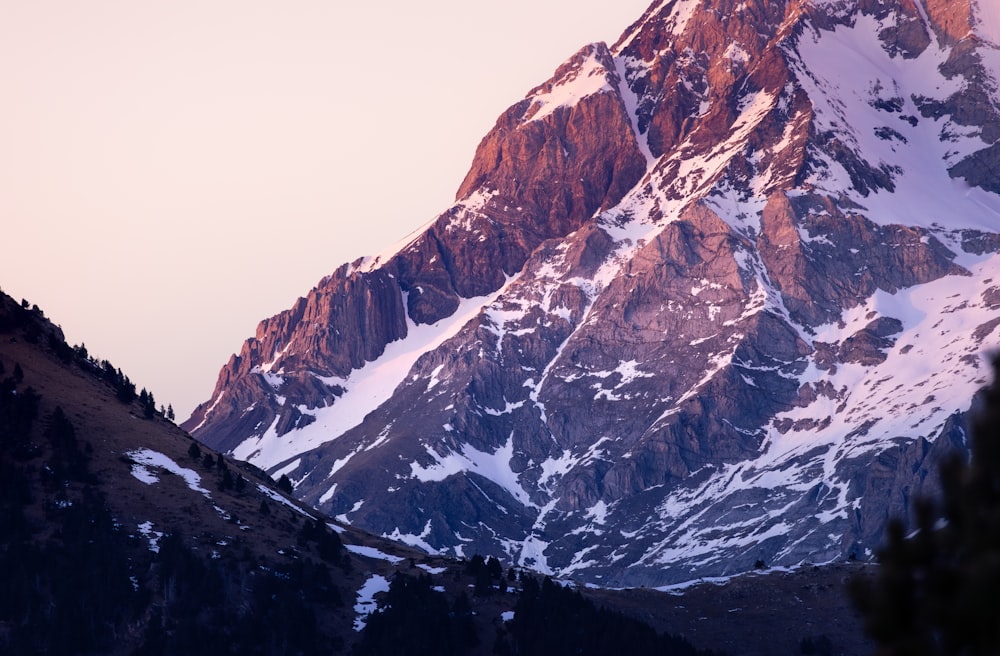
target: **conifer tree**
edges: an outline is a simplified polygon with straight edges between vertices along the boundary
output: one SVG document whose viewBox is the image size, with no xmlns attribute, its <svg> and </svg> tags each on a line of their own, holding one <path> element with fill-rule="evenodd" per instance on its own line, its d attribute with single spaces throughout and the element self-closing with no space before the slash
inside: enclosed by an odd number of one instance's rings
<svg viewBox="0 0 1000 656">
<path fill-rule="evenodd" d="M 971 442 L 971 459 L 956 453 L 944 461 L 940 468 L 942 491 L 940 499 L 922 499 L 913 504 L 917 528 L 907 536 L 903 523 L 897 519 L 889 523 L 887 542 L 879 554 L 880 566 L 874 579 L 852 581 L 852 597 L 864 616 L 866 629 L 883 653 L 923 655 L 964 654 L 1000 654 L 1000 564 L 1000 364 L 1000 359 L 994 361 L 994 383 L 981 393 L 981 403 L 974 403 Z"/>
<path fill-rule="evenodd" d="M 220 483 L 220 489 L 225 490 L 231 489 L 234 485 L 234 481 L 232 476 L 228 468 L 222 469 L 223 473 L 222 479 Z"/>
<path fill-rule="evenodd" d="M 54 446 L 60 447 L 67 446 L 75 446 L 76 439 L 75 434 L 75 430 L 71 422 L 63 410 L 61 406 L 57 406 L 49 418 L 45 433 Z"/>
</svg>

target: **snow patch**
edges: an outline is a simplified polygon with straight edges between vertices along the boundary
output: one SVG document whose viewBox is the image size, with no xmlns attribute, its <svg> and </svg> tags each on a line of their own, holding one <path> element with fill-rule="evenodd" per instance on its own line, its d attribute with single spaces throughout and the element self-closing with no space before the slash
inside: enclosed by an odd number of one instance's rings
<svg viewBox="0 0 1000 656">
<path fill-rule="evenodd" d="M 1000 47 L 1000 4 L 995 0 L 974 0 L 973 8 L 974 12 L 974 30 L 980 37 L 989 42 L 995 47 Z"/>
<path fill-rule="evenodd" d="M 154 553 L 159 553 L 160 548 L 158 543 L 165 533 L 153 530 L 153 524 L 150 520 L 137 525 L 141 535 L 147 539 L 149 543 L 148 549 Z"/>
<path fill-rule="evenodd" d="M 271 473 L 272 478 L 276 480 L 279 479 L 283 475 L 287 475 L 296 470 L 301 465 L 301 459 L 298 458 Z"/>
<path fill-rule="evenodd" d="M 352 553 L 362 556 L 374 559 L 386 561 L 392 564 L 397 564 L 403 561 L 403 558 L 387 554 L 373 547 L 358 545 L 351 545 L 349 544 L 344 547 Z"/>
<path fill-rule="evenodd" d="M 585 97 L 614 90 L 608 79 L 609 71 L 597 60 L 597 45 L 590 45 L 590 51 L 578 67 L 571 71 L 548 90 L 531 97 L 532 104 L 527 113 L 528 122 L 541 120 L 550 115 L 559 107 L 572 106 Z"/>
<path fill-rule="evenodd" d="M 601 500 L 587 510 L 585 516 L 596 524 L 605 524 L 609 509 L 607 504 L 602 500 Z"/>
<path fill-rule="evenodd" d="M 374 574 L 366 580 L 357 593 L 354 609 L 356 614 L 353 627 L 356 632 L 362 631 L 366 625 L 367 617 L 377 609 L 377 604 L 375 600 L 375 595 L 381 593 L 389 592 L 389 581 L 383 576 Z"/>
<path fill-rule="evenodd" d="M 876 223 L 930 227 L 936 224 L 946 229 L 971 228 L 993 231 L 1000 220 L 1000 204 L 995 196 L 974 191 L 962 179 L 952 179 L 946 170 L 969 154 L 986 147 L 977 129 L 956 124 L 949 117 L 923 117 L 913 98 L 944 99 L 960 90 L 965 81 L 961 75 L 947 80 L 939 69 L 951 52 L 933 41 L 917 58 L 892 57 L 876 36 L 885 26 L 870 15 L 859 15 L 852 26 L 838 25 L 834 31 L 804 31 L 797 47 L 802 63 L 793 62 L 797 77 L 813 103 L 817 131 L 831 130 L 845 138 L 846 145 L 876 167 L 886 167 L 892 171 L 894 191 L 880 190 L 864 195 L 855 190 L 843 166 L 830 160 L 808 182 L 835 197 L 843 194 L 864 208 L 863 214 Z M 873 106 L 875 102 L 892 98 L 901 103 L 900 113 L 881 111 Z M 1000 13 L 996 1 L 981 2 L 991 21 Z"/>
<path fill-rule="evenodd" d="M 127 451 L 126 455 L 138 464 L 133 464 L 132 475 L 148 484 L 156 483 L 158 478 L 147 469 L 150 468 L 158 468 L 181 477 L 190 489 L 201 494 L 207 498 L 211 498 L 210 492 L 200 485 L 201 477 L 195 471 L 179 466 L 174 460 L 163 454 L 146 448 Z M 137 466 L 141 468 L 138 472 Z"/>
<path fill-rule="evenodd" d="M 437 347 L 454 335 L 485 306 L 506 290 L 506 285 L 491 295 L 461 300 L 458 308 L 451 316 L 433 324 L 415 324 L 407 317 L 408 329 L 407 337 L 388 344 L 379 358 L 354 371 L 345 379 L 337 379 L 348 390 L 330 406 L 315 410 L 316 420 L 305 427 L 291 431 L 287 435 L 277 436 L 277 416 L 263 436 L 249 438 L 232 450 L 235 457 L 252 463 L 266 470 L 335 439 L 362 423 L 365 417 L 390 398 L 395 389 L 402 383 L 420 355 Z"/>
<path fill-rule="evenodd" d="M 426 552 L 432 554 L 439 553 L 439 550 L 435 548 L 427 542 L 427 538 L 430 537 L 432 520 L 428 520 L 420 534 L 402 533 L 397 526 L 391 534 L 383 534 L 383 537 L 421 549 Z"/>
<path fill-rule="evenodd" d="M 206 410 L 201 421 L 189 432 L 194 435 L 199 429 L 203 427 L 212 413 L 225 395 L 227 391 L 223 390 L 212 402 L 210 406 Z"/>
<path fill-rule="evenodd" d="M 460 452 L 440 455 L 428 446 L 425 446 L 427 453 L 434 459 L 435 463 L 425 467 L 416 462 L 410 463 L 411 475 L 422 482 L 433 482 L 442 481 L 451 476 L 465 471 L 474 472 L 492 481 L 507 491 L 524 506 L 536 507 L 531 501 L 528 494 L 518 481 L 518 474 L 511 469 L 510 462 L 514 454 L 512 434 L 505 444 L 492 453 L 480 451 L 468 444 L 462 445 Z"/>
<path fill-rule="evenodd" d="M 297 505 L 280 493 L 262 485 L 258 484 L 258 490 L 273 500 L 281 504 L 310 519 L 312 519 L 311 515 L 303 510 Z"/>
<path fill-rule="evenodd" d="M 439 575 L 447 571 L 447 567 L 435 567 L 425 564 L 421 563 L 417 565 L 420 568 L 433 575 Z"/>
</svg>

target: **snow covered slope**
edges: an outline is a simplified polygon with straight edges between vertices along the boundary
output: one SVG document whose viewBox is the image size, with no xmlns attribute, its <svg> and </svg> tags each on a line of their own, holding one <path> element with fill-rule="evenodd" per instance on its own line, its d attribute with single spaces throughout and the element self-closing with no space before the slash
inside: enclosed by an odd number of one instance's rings
<svg viewBox="0 0 1000 656">
<path fill-rule="evenodd" d="M 591 43 L 503 115 L 481 144 L 454 206 L 393 252 L 342 266 L 287 312 L 267 320 L 222 371 L 215 391 L 186 424 L 200 439 L 295 481 L 297 495 L 345 521 L 431 551 L 493 553 L 527 566 L 610 585 L 657 585 L 748 570 L 756 561 L 784 565 L 866 556 L 879 541 L 886 517 L 904 514 L 909 497 L 933 489 L 935 458 L 964 444 L 964 415 L 985 374 L 983 355 L 997 345 L 1000 301 L 1000 60 L 996 11 L 969 0 L 788 0 L 782 1 L 666 0 L 654 3 L 613 47 Z"/>
</svg>

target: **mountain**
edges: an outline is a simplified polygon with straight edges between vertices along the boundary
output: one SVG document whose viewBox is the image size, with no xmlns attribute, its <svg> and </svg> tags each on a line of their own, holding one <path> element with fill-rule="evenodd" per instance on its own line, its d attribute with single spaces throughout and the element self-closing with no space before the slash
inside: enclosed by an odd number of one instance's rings
<svg viewBox="0 0 1000 656">
<path fill-rule="evenodd" d="M 909 498 L 935 490 L 934 464 L 945 451 L 965 448 L 965 414 L 987 375 L 981 354 L 997 345 L 1000 301 L 1000 10 L 983 0 L 658 0 L 613 45 L 589 44 L 502 115 L 480 144 L 454 205 L 388 252 L 343 265 L 286 311 L 265 321 L 221 370 L 214 392 L 183 426 L 212 447 L 292 480 L 297 498 L 345 522 L 437 554 L 493 554 L 526 567 L 606 586 L 661 586 L 766 567 L 870 557 L 890 516 L 905 515 Z"/>
</svg>

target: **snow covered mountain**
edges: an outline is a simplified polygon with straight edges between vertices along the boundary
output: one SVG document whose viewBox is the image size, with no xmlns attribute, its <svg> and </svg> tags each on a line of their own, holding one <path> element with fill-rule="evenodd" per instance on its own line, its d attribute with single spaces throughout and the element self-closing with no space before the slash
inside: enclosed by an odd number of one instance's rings
<svg viewBox="0 0 1000 656">
<path fill-rule="evenodd" d="M 266 320 L 222 370 L 213 395 L 184 424 L 198 439 L 293 481 L 297 496 L 357 526 L 431 551 L 497 554 L 525 566 L 608 585 L 657 585 L 748 570 L 758 561 L 781 566 L 867 555 L 879 541 L 886 517 L 905 514 L 907 499 L 934 484 L 933 464 L 939 453 L 964 446 L 963 417 L 986 374 L 982 355 L 1000 342 L 1000 6 L 985 0 L 659 0 L 612 46 L 589 44 L 502 116 L 481 143 L 454 205 L 391 251 L 340 267 L 287 311 Z"/>
</svg>

